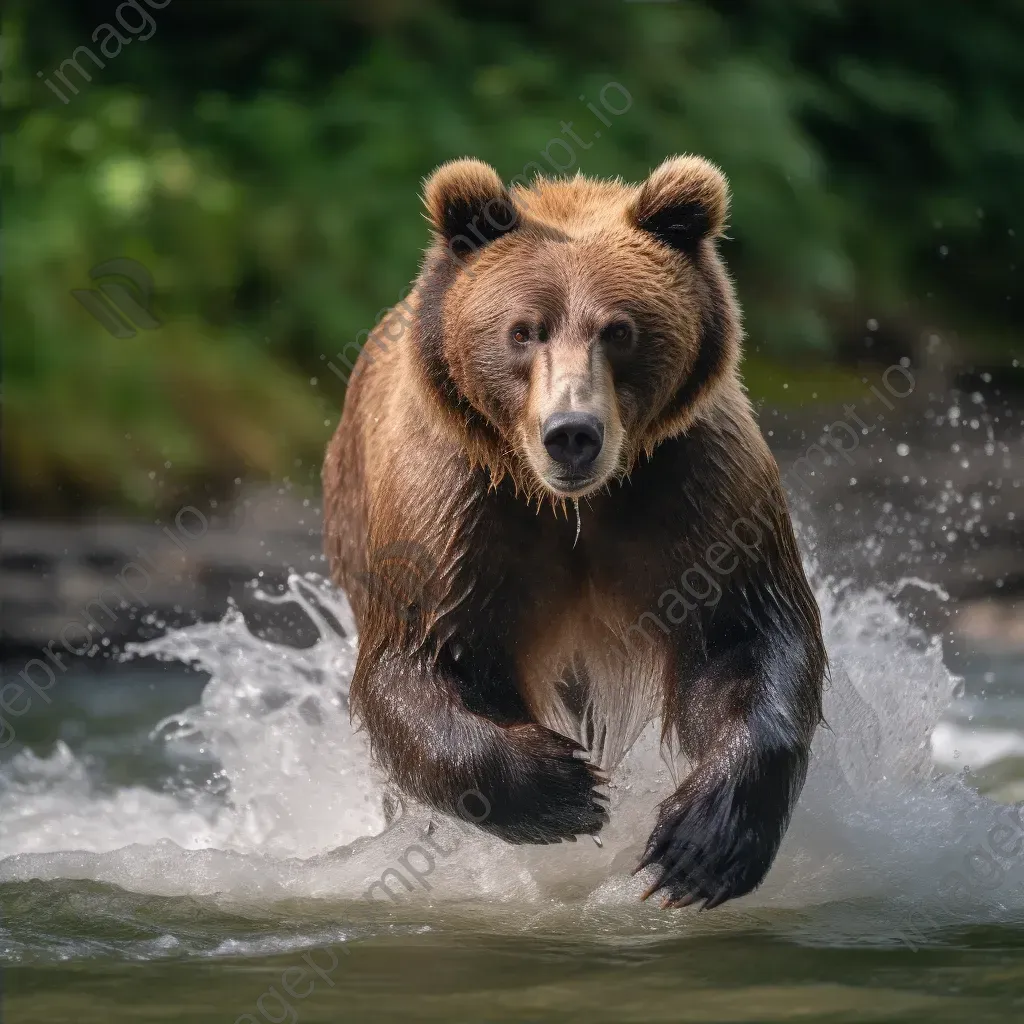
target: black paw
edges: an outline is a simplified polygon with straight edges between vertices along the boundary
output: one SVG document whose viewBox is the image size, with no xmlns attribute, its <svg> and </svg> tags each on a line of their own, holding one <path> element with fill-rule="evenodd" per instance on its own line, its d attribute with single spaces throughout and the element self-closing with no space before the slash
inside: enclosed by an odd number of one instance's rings
<svg viewBox="0 0 1024 1024">
<path fill-rule="evenodd" d="M 709 909 L 754 890 L 764 879 L 772 863 L 788 823 L 790 799 L 778 800 L 779 793 L 740 785 L 730 779 L 709 787 L 684 787 L 660 805 L 658 819 L 642 859 L 633 874 L 654 865 L 658 876 L 641 897 L 645 900 L 657 892 L 663 892 L 662 908 L 685 907 L 702 901 L 702 909 Z"/>
<path fill-rule="evenodd" d="M 583 748 L 572 740 L 536 724 L 509 728 L 513 744 L 490 769 L 500 777 L 481 780 L 476 802 L 481 814 L 474 813 L 469 819 L 486 831 L 512 843 L 543 844 L 576 840 L 577 835 L 597 835 L 607 821 L 607 797 L 596 788 L 607 781 L 596 768 L 581 756 Z"/>
</svg>

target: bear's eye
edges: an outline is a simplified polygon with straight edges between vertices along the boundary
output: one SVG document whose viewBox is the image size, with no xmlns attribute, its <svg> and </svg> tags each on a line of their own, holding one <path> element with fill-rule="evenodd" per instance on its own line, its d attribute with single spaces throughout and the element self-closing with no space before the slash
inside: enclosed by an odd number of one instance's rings
<svg viewBox="0 0 1024 1024">
<path fill-rule="evenodd" d="M 633 339 L 633 330 L 631 324 L 624 322 L 614 322 L 606 327 L 602 333 L 605 341 L 620 346 L 627 346 Z"/>
<path fill-rule="evenodd" d="M 525 324 L 518 324 L 511 330 L 510 335 L 513 342 L 519 345 L 525 345 L 532 341 L 543 342 L 547 342 L 549 337 L 548 332 L 545 326 L 541 325 L 535 329 Z"/>
</svg>

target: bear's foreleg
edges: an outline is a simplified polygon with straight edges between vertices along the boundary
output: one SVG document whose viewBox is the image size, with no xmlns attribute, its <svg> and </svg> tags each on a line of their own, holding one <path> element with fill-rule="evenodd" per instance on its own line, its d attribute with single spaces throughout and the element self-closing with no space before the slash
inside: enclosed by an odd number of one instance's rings
<svg viewBox="0 0 1024 1024">
<path fill-rule="evenodd" d="M 775 628 L 733 645 L 706 660 L 695 679 L 687 680 L 668 701 L 668 726 L 676 728 L 683 747 L 693 762 L 693 770 L 678 789 L 660 805 L 657 822 L 637 871 L 654 865 L 658 875 L 642 898 L 664 889 L 663 907 L 682 907 L 701 901 L 705 910 L 752 891 L 763 881 L 775 857 L 805 779 L 812 736 L 820 718 L 820 693 L 825 660 L 817 630 Z"/>
<path fill-rule="evenodd" d="M 460 817 L 511 843 L 551 843 L 600 832 L 607 818 L 604 795 L 594 788 L 605 781 L 594 766 L 581 757 L 583 750 L 576 742 L 534 723 L 500 725 L 467 709 L 452 678 L 429 655 L 367 651 L 359 660 L 352 687 L 353 709 L 367 729 L 375 758 L 389 776 L 405 793 L 443 812 Z"/>
</svg>

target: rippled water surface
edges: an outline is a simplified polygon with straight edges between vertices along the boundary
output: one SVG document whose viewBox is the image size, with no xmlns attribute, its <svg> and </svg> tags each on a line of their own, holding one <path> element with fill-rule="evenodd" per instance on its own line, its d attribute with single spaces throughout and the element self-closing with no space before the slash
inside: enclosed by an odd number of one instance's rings
<svg viewBox="0 0 1024 1024">
<path fill-rule="evenodd" d="M 0 948 L 8 965 L 8 1022 L 290 1021 L 1024 1021 L 1024 817 L 1011 802 L 1024 794 L 1024 694 L 1018 661 L 1006 657 L 950 706 L 963 684 L 947 670 L 939 642 L 912 626 L 891 593 L 817 579 L 833 673 L 809 782 L 776 864 L 762 890 L 711 913 L 662 911 L 637 899 L 645 883 L 629 874 L 672 778 L 651 732 L 642 737 L 612 781 L 612 819 L 600 848 L 589 840 L 543 848 L 510 847 L 414 809 L 385 829 L 379 781 L 370 768 L 365 740 L 349 723 L 346 698 L 356 643 L 346 602 L 313 580 L 295 578 L 283 599 L 317 624 L 320 640 L 304 650 L 258 640 L 238 614 L 172 633 L 130 652 L 130 661 L 62 680 L 53 703 L 19 720 L 19 741 L 0 765 Z"/>
</svg>

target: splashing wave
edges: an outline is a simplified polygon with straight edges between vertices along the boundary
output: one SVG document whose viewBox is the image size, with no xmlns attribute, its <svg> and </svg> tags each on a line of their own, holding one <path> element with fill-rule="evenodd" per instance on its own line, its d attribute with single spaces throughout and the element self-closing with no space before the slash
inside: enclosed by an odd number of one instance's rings
<svg viewBox="0 0 1024 1024">
<path fill-rule="evenodd" d="M 631 929 L 714 928 L 769 918 L 812 941 L 898 941 L 920 926 L 992 919 L 1024 913 L 1024 856 L 1008 857 L 990 849 L 992 830 L 1010 811 L 976 795 L 958 776 L 936 772 L 929 741 L 958 681 L 944 667 L 940 644 L 907 622 L 888 593 L 825 578 L 817 586 L 833 673 L 825 703 L 828 728 L 819 729 L 809 780 L 776 864 L 761 890 L 709 916 L 663 914 L 635 900 L 644 885 L 629 874 L 653 821 L 656 802 L 670 790 L 671 778 L 652 727 L 645 732 L 611 780 L 612 818 L 600 848 L 588 840 L 554 847 L 511 847 L 459 825 L 414 809 L 386 829 L 381 808 L 381 781 L 370 765 L 366 739 L 349 721 L 347 695 L 356 655 L 355 624 L 346 598 L 313 576 L 292 576 L 286 593 L 265 600 L 297 606 L 317 628 L 319 641 L 303 650 L 259 639 L 233 607 L 220 622 L 195 625 L 133 647 L 126 655 L 186 663 L 211 675 L 198 704 L 156 725 L 155 735 L 178 760 L 203 756 L 219 764 L 218 785 L 175 794 L 138 786 L 100 787 L 63 743 L 45 759 L 25 750 L 0 770 L 0 882 L 73 879 L 105 883 L 136 893 L 268 906 L 280 901 L 311 898 L 383 915 L 363 898 L 385 902 L 389 913 L 430 903 L 435 914 L 494 913 L 502 927 L 528 927 L 558 914 L 627 915 Z M 965 899 L 950 890 L 950 880 L 981 858 L 998 863 L 999 878 L 970 874 Z"/>
</svg>

